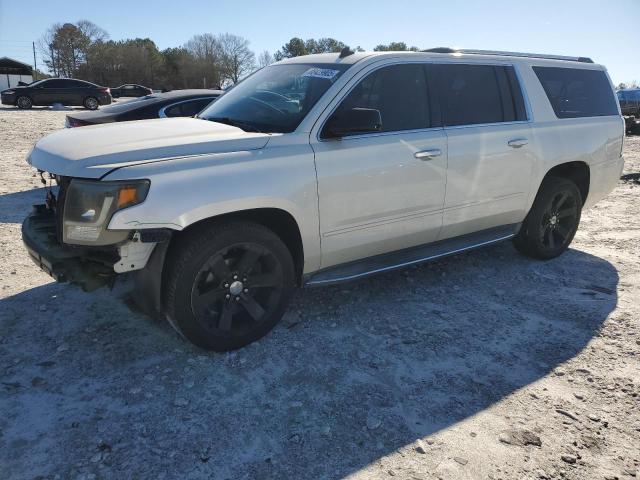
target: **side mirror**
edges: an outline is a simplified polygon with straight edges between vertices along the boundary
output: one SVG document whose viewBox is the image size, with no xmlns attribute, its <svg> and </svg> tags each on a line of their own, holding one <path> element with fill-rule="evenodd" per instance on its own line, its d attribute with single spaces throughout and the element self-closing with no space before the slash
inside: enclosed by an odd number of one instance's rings
<svg viewBox="0 0 640 480">
<path fill-rule="evenodd" d="M 325 137 L 330 138 L 340 138 L 344 136 L 362 133 L 369 133 L 381 131 L 382 125 L 381 113 L 378 109 L 361 108 L 357 107 L 350 110 L 340 112 L 331 118 L 325 127 Z"/>
</svg>

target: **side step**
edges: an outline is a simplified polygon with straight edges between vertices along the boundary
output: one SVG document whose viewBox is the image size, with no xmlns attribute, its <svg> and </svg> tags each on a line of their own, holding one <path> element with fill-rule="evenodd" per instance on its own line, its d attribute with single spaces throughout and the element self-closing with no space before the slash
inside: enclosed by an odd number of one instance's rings
<svg viewBox="0 0 640 480">
<path fill-rule="evenodd" d="M 411 265 L 425 262 L 510 239 L 518 232 L 521 224 L 519 223 L 488 229 L 482 231 L 390 253 L 375 256 L 349 263 L 321 270 L 309 276 L 304 282 L 305 286 L 321 286 L 339 283 L 360 278 L 385 271 L 402 268 Z"/>
</svg>

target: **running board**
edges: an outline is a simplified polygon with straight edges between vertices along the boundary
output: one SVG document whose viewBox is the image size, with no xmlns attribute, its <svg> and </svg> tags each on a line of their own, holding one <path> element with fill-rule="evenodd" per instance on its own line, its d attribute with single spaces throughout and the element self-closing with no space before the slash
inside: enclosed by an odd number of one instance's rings
<svg viewBox="0 0 640 480">
<path fill-rule="evenodd" d="M 322 286 L 344 282 L 383 272 L 429 261 L 507 240 L 515 236 L 522 224 L 518 223 L 489 229 L 465 235 L 391 253 L 379 255 L 321 270 L 307 277 L 304 282 L 304 286 Z"/>
</svg>

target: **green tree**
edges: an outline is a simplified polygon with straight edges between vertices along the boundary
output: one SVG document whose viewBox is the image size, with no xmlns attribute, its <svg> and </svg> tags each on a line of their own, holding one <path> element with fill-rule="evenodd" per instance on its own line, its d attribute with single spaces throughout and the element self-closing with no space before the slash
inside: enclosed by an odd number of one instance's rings
<svg viewBox="0 0 640 480">
<path fill-rule="evenodd" d="M 377 45 L 374 49 L 374 51 L 419 51 L 418 47 L 413 46 L 409 48 L 405 42 L 392 42 L 387 45 L 383 44 Z"/>
<path fill-rule="evenodd" d="M 277 61 L 288 58 L 311 54 L 322 53 L 340 52 L 340 51 L 347 46 L 342 42 L 332 38 L 321 38 L 317 40 L 312 38 L 305 41 L 297 37 L 291 39 L 278 51 L 274 55 L 275 60 Z"/>
</svg>

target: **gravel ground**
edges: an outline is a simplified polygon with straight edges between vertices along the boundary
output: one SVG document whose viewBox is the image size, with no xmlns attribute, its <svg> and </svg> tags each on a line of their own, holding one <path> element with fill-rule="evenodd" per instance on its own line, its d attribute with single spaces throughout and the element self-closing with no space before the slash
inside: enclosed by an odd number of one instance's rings
<svg viewBox="0 0 640 480">
<path fill-rule="evenodd" d="M 0 479 L 340 479 L 477 479 L 629 479 L 640 477 L 640 240 L 640 137 L 627 138 L 625 175 L 614 192 L 585 214 L 571 250 L 554 261 L 538 262 L 518 255 L 509 243 L 343 286 L 299 291 L 281 324 L 261 342 L 230 354 L 204 353 L 177 337 L 167 324 L 130 311 L 124 299 L 124 287 L 86 294 L 71 286 L 54 284 L 32 264 L 21 244 L 20 221 L 44 195 L 38 179 L 24 159 L 35 140 L 63 125 L 65 112 L 45 110 L 20 111 L 0 108 L 0 286 Z"/>
</svg>

